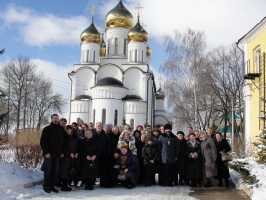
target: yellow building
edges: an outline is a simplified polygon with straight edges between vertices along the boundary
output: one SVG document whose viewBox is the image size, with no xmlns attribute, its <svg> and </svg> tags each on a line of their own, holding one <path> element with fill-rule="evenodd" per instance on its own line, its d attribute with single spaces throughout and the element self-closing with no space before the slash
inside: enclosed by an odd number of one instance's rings
<svg viewBox="0 0 266 200">
<path fill-rule="evenodd" d="M 244 74 L 245 82 L 244 90 L 245 110 L 245 133 L 246 153 L 250 154 L 250 153 L 254 152 L 254 142 L 256 142 L 257 136 L 262 130 L 266 129 L 266 87 L 265 89 L 266 83 L 265 74 L 266 68 L 265 64 L 266 42 L 266 17 L 265 17 L 237 42 L 238 46 L 242 49 L 244 54 L 245 68 L 245 76 Z"/>
</svg>

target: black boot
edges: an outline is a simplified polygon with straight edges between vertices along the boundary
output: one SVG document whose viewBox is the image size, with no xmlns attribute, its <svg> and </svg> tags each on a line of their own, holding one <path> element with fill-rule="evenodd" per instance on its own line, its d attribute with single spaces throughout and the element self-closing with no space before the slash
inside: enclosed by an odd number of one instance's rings
<svg viewBox="0 0 266 200">
<path fill-rule="evenodd" d="M 47 187 L 43 187 L 43 190 L 47 193 L 51 193 L 51 188 Z"/>
<path fill-rule="evenodd" d="M 54 187 L 52 187 L 51 190 L 52 192 L 57 193 L 60 191 L 58 190 Z"/>
</svg>

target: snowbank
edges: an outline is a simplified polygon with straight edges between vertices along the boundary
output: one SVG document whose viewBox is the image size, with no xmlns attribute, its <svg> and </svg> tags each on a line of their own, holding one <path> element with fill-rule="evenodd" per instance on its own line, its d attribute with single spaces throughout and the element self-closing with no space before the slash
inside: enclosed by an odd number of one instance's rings
<svg viewBox="0 0 266 200">
<path fill-rule="evenodd" d="M 15 199 L 20 200 L 30 199 L 35 200 L 49 200 L 53 199 L 64 200 L 68 199 L 69 200 L 76 199 L 83 200 L 87 199 L 94 200 L 133 200 L 137 199 L 146 200 L 153 200 L 157 199 L 164 200 L 194 200 L 196 199 L 188 195 L 192 192 L 189 187 L 161 187 L 157 186 L 149 187 L 138 187 L 130 190 L 123 188 L 101 189 L 103 188 L 96 187 L 94 191 L 86 191 L 82 189 L 69 192 L 61 192 L 58 194 L 53 194 L 55 193 L 48 194 L 43 191 L 41 185 L 29 188 L 24 188 L 25 184 L 38 181 L 42 179 L 42 173 L 37 170 L 32 170 L 23 168 L 19 166 L 15 163 L 8 163 L 0 162 L 0 175 L 1 179 L 0 186 L 0 199 L 7 200 Z"/>
<path fill-rule="evenodd" d="M 255 200 L 259 200 L 266 199 L 266 166 L 262 164 L 259 164 L 253 160 L 249 160 L 249 165 L 251 174 L 256 176 L 259 181 L 257 184 L 257 187 L 253 187 L 252 192 L 253 190 L 252 199 Z"/>
<path fill-rule="evenodd" d="M 15 199 L 19 194 L 25 190 L 24 186 L 28 184 L 33 182 L 40 181 L 42 178 L 42 174 L 41 172 L 37 170 L 33 170 L 25 169 L 19 166 L 15 163 L 12 163 L 0 162 L 0 175 L 1 179 L 0 186 L 0 192 L 1 194 L 0 199 Z"/>
<path fill-rule="evenodd" d="M 241 168 L 245 170 L 242 172 L 248 171 L 249 175 L 246 176 L 233 170 L 230 170 L 231 177 L 233 182 L 235 183 L 237 188 L 245 191 L 251 196 L 252 200 L 259 200 L 266 199 L 266 165 L 261 164 L 257 163 L 254 159 L 250 158 L 245 158 L 247 159 L 238 159 L 233 161 L 232 164 L 235 165 L 240 165 L 241 163 Z"/>
</svg>

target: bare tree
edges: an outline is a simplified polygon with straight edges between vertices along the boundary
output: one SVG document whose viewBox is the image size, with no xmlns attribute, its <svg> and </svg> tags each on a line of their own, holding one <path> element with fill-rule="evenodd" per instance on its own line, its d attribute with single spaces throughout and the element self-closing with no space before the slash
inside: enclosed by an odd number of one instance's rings
<svg viewBox="0 0 266 200">
<path fill-rule="evenodd" d="M 35 71 L 36 66 L 27 58 L 18 58 L 11 61 L 3 68 L 2 75 L 5 83 L 9 83 L 10 89 L 9 99 L 11 104 L 11 111 L 8 118 L 9 119 L 7 123 L 14 123 L 16 129 L 23 128 L 40 128 L 44 124 L 48 114 L 53 111 L 60 111 L 63 104 L 63 100 L 61 96 L 53 93 L 52 86 L 51 82 L 45 79 L 43 75 L 39 74 Z"/>
<path fill-rule="evenodd" d="M 208 75 L 210 70 L 209 66 L 210 64 L 206 55 L 206 45 L 204 33 L 194 31 L 190 29 L 183 34 L 176 32 L 174 39 L 169 36 L 166 40 L 166 51 L 168 55 L 168 59 L 162 67 L 163 71 L 167 77 L 168 82 L 165 84 L 168 91 L 170 102 L 173 102 L 172 108 L 180 125 L 184 124 L 205 130 L 210 125 L 213 118 L 213 113 L 215 100 L 210 93 L 210 87 L 208 87 Z"/>
<path fill-rule="evenodd" d="M 4 67 L 3 72 L 3 77 L 5 82 L 8 83 L 9 81 L 11 89 L 10 100 L 14 109 L 15 109 L 16 119 L 16 128 L 18 129 L 20 128 L 21 116 L 22 108 L 23 104 L 23 100 L 25 93 L 25 87 L 27 83 L 28 79 L 28 77 L 32 77 L 34 73 L 35 66 L 31 63 L 29 59 L 24 57 L 20 57 L 20 58 L 15 59 L 10 62 Z"/>
<path fill-rule="evenodd" d="M 232 125 L 229 117 L 234 111 L 243 121 L 243 96 L 242 91 L 244 82 L 243 75 L 243 69 L 241 61 L 241 54 L 235 46 L 228 48 L 218 48 L 207 52 L 204 33 L 188 30 L 183 34 L 176 32 L 175 37 L 168 37 L 165 42 L 168 58 L 161 68 L 167 78 L 166 88 L 168 92 L 168 96 L 171 108 L 180 126 L 192 126 L 199 129 L 206 129 L 207 127 L 214 126 L 224 127 L 225 132 L 227 127 Z M 239 128 L 243 130 L 243 122 Z"/>
</svg>

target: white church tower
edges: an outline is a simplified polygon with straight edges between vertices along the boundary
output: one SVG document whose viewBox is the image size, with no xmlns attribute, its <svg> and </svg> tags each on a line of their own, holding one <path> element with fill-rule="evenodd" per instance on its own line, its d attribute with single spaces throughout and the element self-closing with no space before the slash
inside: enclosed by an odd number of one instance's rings
<svg viewBox="0 0 266 200">
<path fill-rule="evenodd" d="M 128 124 L 134 128 L 138 125 L 148 124 L 153 126 L 155 121 L 156 88 L 153 74 L 149 66 L 151 51 L 148 45 L 148 34 L 141 25 L 139 18 L 135 24 L 133 16 L 120 0 L 118 4 L 113 9 L 107 13 L 105 20 L 105 31 L 103 34 L 99 33 L 92 18 L 91 25 L 81 33 L 81 49 L 80 64 L 75 64 L 74 69 L 69 75 L 71 82 L 70 122 L 77 121 L 78 117 L 85 122 L 101 122 L 104 124 L 111 124 L 117 126 Z"/>
</svg>

